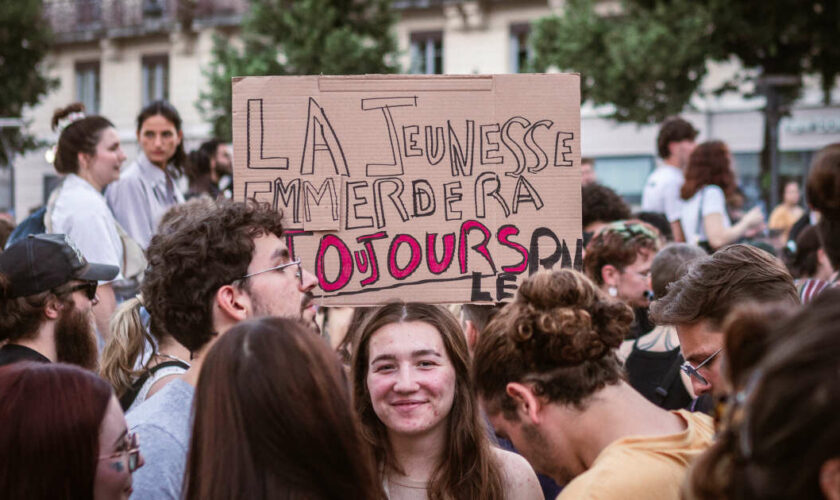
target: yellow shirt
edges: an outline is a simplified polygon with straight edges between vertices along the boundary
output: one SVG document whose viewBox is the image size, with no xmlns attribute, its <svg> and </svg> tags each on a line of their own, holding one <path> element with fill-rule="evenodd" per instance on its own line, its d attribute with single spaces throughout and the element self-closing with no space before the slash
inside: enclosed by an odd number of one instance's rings
<svg viewBox="0 0 840 500">
<path fill-rule="evenodd" d="M 710 445 L 713 435 L 713 421 L 708 415 L 683 410 L 673 411 L 687 422 L 687 429 L 677 434 L 658 436 L 630 436 L 615 441 L 602 450 L 588 470 L 571 481 L 560 493 L 556 500 L 588 499 L 595 500 L 632 500 L 636 499 L 653 500 L 675 500 L 680 498 L 680 491 L 690 462 Z"/>
</svg>

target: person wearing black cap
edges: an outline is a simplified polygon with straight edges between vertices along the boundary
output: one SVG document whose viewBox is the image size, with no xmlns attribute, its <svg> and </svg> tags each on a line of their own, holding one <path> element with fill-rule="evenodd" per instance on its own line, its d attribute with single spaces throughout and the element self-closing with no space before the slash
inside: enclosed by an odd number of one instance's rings
<svg viewBox="0 0 840 500">
<path fill-rule="evenodd" d="M 96 369 L 98 352 L 93 323 L 92 307 L 97 304 L 96 289 L 98 281 L 111 281 L 119 272 L 119 266 L 89 263 L 65 234 L 38 234 L 19 241 L 0 254 L 0 341 L 7 341 L 0 350 L 0 366 L 23 360 L 70 363 L 89 369 Z"/>
</svg>

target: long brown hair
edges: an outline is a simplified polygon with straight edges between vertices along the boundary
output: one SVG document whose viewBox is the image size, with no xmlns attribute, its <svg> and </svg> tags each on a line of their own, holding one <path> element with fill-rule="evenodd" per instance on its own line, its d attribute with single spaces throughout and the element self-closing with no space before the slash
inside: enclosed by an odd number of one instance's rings
<svg viewBox="0 0 840 500">
<path fill-rule="evenodd" d="M 23 361 L 0 368 L 0 448 L 4 457 L 0 473 L 0 491 L 5 498 L 48 499 L 67 499 L 92 498 L 99 450 L 99 430 L 112 394 L 110 386 L 106 382 L 87 370 L 59 363 L 40 363 Z"/>
<path fill-rule="evenodd" d="M 840 412 L 840 384 L 838 380 L 838 361 L 840 357 L 840 307 L 840 290 L 827 290 L 802 310 L 787 320 L 779 322 L 768 316 L 763 327 L 771 337 L 777 339 L 755 369 L 744 390 L 735 397 L 734 408 L 729 411 L 714 444 L 695 461 L 686 484 L 686 498 L 705 500 L 823 498 L 819 479 L 821 467 L 826 461 L 840 457 L 840 426 L 836 417 Z"/>
<path fill-rule="evenodd" d="M 692 197 L 704 187 L 708 185 L 716 185 L 722 189 L 727 198 L 732 195 L 737 187 L 734 172 L 732 168 L 730 151 L 723 141 L 708 141 L 697 146 L 690 155 L 685 173 L 685 180 L 680 192 L 682 199 L 687 200 Z"/>
<path fill-rule="evenodd" d="M 339 360 L 324 340 L 296 321 L 278 318 L 264 318 L 239 324 L 221 336 L 204 360 L 195 394 L 194 423 L 184 482 L 185 499 L 212 499 L 247 498 L 325 499 L 346 498 L 362 500 L 383 498 L 383 492 L 377 480 L 373 461 L 359 437 L 358 423 L 351 410 L 349 387 Z"/>
<path fill-rule="evenodd" d="M 447 436 L 444 454 L 429 480 L 428 495 L 430 499 L 458 498 L 500 500 L 504 498 L 504 488 L 500 466 L 493 458 L 489 440 L 483 426 L 474 391 L 469 377 L 468 364 L 469 356 L 466 341 L 457 320 L 443 307 L 427 304 L 394 302 L 375 309 L 368 314 L 356 338 L 357 344 L 353 357 L 353 389 L 355 410 L 362 420 L 362 436 L 372 449 L 377 462 L 398 471 L 403 470 L 395 459 L 388 440 L 386 428 L 374 411 L 366 381 L 369 362 L 369 343 L 373 335 L 381 328 L 390 324 L 416 321 L 426 323 L 436 328 L 440 335 L 456 375 L 455 397 L 447 422 Z"/>
</svg>

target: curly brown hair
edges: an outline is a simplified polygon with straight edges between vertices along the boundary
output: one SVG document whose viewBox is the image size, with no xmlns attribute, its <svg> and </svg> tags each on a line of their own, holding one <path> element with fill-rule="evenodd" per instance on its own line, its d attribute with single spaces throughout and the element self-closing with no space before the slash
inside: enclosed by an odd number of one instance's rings
<svg viewBox="0 0 840 500">
<path fill-rule="evenodd" d="M 655 254 L 659 249 L 659 232 L 652 226 L 639 220 L 629 220 L 616 222 L 603 228 L 587 245 L 584 261 L 584 270 L 587 276 L 599 286 L 604 283 L 601 271 L 604 266 L 611 265 L 621 270 L 634 263 L 640 254 L 644 255 Z"/>
<path fill-rule="evenodd" d="M 266 204 L 259 204 L 251 200 L 246 203 L 220 200 L 215 208 L 207 211 L 199 210 L 192 216 L 179 221 L 177 229 L 158 233 L 151 239 L 147 254 L 148 266 L 141 289 L 145 305 L 151 315 L 151 327 L 169 333 L 190 351 L 200 350 L 215 334 L 212 319 L 212 301 L 218 289 L 245 275 L 255 249 L 254 238 L 270 234 L 282 237 L 281 215 Z"/>
<path fill-rule="evenodd" d="M 708 141 L 697 146 L 690 155 L 685 174 L 685 180 L 680 193 L 682 199 L 687 200 L 691 198 L 704 187 L 708 185 L 717 185 L 722 189 L 727 198 L 734 194 L 737 188 L 734 172 L 732 168 L 730 151 L 725 143 L 721 141 Z"/>
<path fill-rule="evenodd" d="M 623 370 L 614 350 L 621 344 L 633 320 L 632 309 L 623 303 L 610 299 L 583 274 L 569 269 L 538 272 L 524 281 L 514 301 L 505 306 L 490 322 L 480 337 L 474 353 L 473 379 L 478 392 L 488 404 L 491 414 L 502 409 L 506 418 L 515 419 L 515 402 L 505 391 L 509 382 L 532 383 L 536 394 L 554 402 L 584 408 L 589 397 L 605 386 L 618 383 L 624 378 Z"/>
</svg>

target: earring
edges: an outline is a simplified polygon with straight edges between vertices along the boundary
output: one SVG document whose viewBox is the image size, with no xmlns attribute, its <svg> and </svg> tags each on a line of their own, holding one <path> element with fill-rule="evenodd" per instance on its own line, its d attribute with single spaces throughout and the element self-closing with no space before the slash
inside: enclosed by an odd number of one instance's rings
<svg viewBox="0 0 840 500">
<path fill-rule="evenodd" d="M 608 289 L 608 294 L 612 297 L 617 297 L 617 288 L 613 286 L 610 286 Z"/>
</svg>

